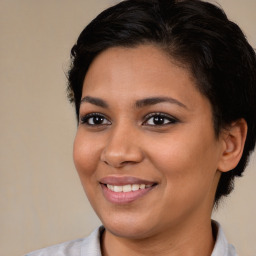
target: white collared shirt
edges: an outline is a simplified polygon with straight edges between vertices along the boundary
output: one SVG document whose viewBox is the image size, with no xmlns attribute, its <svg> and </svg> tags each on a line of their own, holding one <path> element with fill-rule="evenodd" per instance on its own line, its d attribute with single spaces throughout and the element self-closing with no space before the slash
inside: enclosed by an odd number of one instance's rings
<svg viewBox="0 0 256 256">
<path fill-rule="evenodd" d="M 102 256 L 100 246 L 100 237 L 104 229 L 103 225 L 93 231 L 88 237 L 81 239 L 70 241 L 60 244 L 35 251 L 26 255 L 27 256 Z M 232 245 L 228 243 L 220 224 L 213 220 L 213 224 L 217 230 L 216 242 L 211 256 L 237 256 L 235 249 Z"/>
</svg>

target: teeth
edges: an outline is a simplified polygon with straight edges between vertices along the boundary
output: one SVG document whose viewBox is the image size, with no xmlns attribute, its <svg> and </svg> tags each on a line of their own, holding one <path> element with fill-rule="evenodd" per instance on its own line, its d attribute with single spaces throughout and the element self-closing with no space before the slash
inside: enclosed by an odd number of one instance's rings
<svg viewBox="0 0 256 256">
<path fill-rule="evenodd" d="M 107 187 L 111 190 L 113 191 L 114 190 L 114 186 L 112 185 L 107 184 Z"/>
<path fill-rule="evenodd" d="M 123 191 L 121 186 L 111 186 L 113 187 L 113 191 L 116 192 L 122 192 Z"/>
<path fill-rule="evenodd" d="M 146 185 L 145 184 L 141 184 L 140 187 L 140 189 L 145 189 Z"/>
<path fill-rule="evenodd" d="M 137 184 L 130 184 L 122 186 L 119 186 L 107 184 L 107 186 L 111 191 L 118 192 L 127 192 L 136 191 L 140 189 L 144 189 L 152 186 L 153 185 Z"/>
<path fill-rule="evenodd" d="M 132 186 L 130 185 L 126 185 L 122 186 L 122 191 L 124 192 L 128 192 L 132 191 Z M 120 187 L 121 187 L 121 186 L 120 185 Z"/>
<path fill-rule="evenodd" d="M 132 191 L 136 191 L 139 190 L 140 186 L 139 184 L 133 184 L 132 187 Z"/>
</svg>

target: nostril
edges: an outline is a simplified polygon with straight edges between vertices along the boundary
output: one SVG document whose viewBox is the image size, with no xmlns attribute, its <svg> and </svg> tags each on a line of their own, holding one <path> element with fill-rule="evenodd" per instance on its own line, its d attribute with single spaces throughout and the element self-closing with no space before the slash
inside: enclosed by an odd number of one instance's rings
<svg viewBox="0 0 256 256">
<path fill-rule="evenodd" d="M 112 166 L 116 168 L 120 168 L 127 165 L 132 165 L 138 163 L 134 161 L 129 161 L 115 162 L 111 161 L 113 162 L 108 162 L 107 160 L 103 160 L 102 162 L 107 165 Z"/>
<path fill-rule="evenodd" d="M 144 155 L 141 149 L 137 144 L 132 141 L 133 142 L 122 144 L 119 140 L 119 143 L 113 143 L 113 139 L 111 144 L 110 142 L 103 150 L 100 157 L 100 160 L 104 163 L 110 166 L 117 168 L 123 167 L 124 166 L 138 163 L 142 161 L 144 157 Z"/>
<path fill-rule="evenodd" d="M 134 161 L 124 161 L 120 164 L 122 165 L 131 164 L 136 164 L 136 162 Z"/>
</svg>

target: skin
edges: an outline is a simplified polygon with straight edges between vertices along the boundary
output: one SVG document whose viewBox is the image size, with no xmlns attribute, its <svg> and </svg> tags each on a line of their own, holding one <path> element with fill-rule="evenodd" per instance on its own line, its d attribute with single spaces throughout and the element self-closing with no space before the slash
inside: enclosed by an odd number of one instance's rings
<svg viewBox="0 0 256 256">
<path fill-rule="evenodd" d="M 83 121 L 79 124 L 74 144 L 74 162 L 87 196 L 92 206 L 106 228 L 102 241 L 102 251 L 104 256 L 109 255 L 211 255 L 214 244 L 214 239 L 211 226 L 211 215 L 216 188 L 220 177 L 220 171 L 225 171 L 230 167 L 230 163 L 235 164 L 234 160 L 228 158 L 230 152 L 224 153 L 228 148 L 233 150 L 235 138 L 223 133 L 217 139 L 214 132 L 211 106 L 208 99 L 199 92 L 194 81 L 188 70 L 178 66 L 166 54 L 156 47 L 151 45 L 143 45 L 133 48 L 124 48 L 118 47 L 109 49 L 97 56 L 91 65 L 85 77 L 82 94 L 82 98 L 89 97 L 100 99 L 109 107 L 96 105 L 94 100 L 82 100 L 80 108 L 80 117 Z M 124 177 L 130 176 L 158 183 L 148 193 L 136 200 L 129 203 L 121 204 L 112 203 L 105 199 L 99 180 L 107 176 Z M 169 101 L 164 101 L 154 104 L 136 106 L 136 101 L 152 97 L 167 97 L 175 100 Z M 93 118 L 84 118 L 90 113 L 100 113 L 103 117 L 101 125 L 95 125 Z M 151 113 L 158 117 L 160 113 L 165 113 L 164 124 L 156 125 Z"/>
</svg>

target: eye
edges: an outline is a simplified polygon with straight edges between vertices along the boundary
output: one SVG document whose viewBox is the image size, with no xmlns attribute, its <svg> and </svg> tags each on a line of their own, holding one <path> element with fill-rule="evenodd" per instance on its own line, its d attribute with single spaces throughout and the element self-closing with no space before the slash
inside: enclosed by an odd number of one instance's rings
<svg viewBox="0 0 256 256">
<path fill-rule="evenodd" d="M 151 113 L 145 117 L 146 121 L 142 123 L 144 124 L 142 125 L 153 126 L 161 126 L 171 124 L 173 124 L 177 122 L 177 119 L 169 115 L 162 113 Z"/>
<path fill-rule="evenodd" d="M 99 113 L 91 113 L 81 117 L 80 122 L 81 124 L 85 124 L 91 126 L 97 126 L 106 125 L 110 125 L 111 123 L 105 116 Z"/>
</svg>

